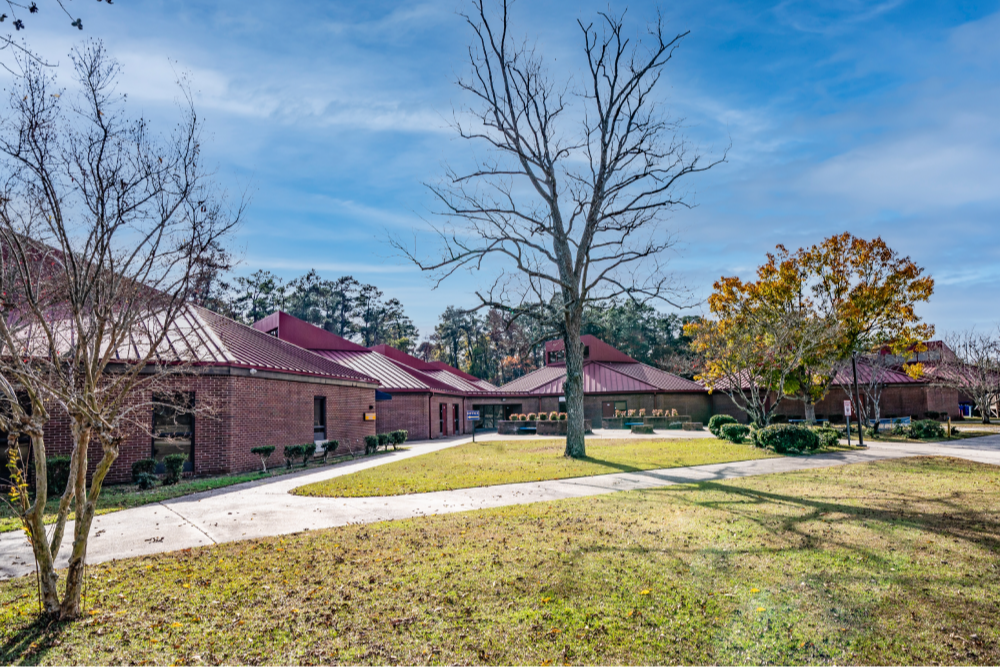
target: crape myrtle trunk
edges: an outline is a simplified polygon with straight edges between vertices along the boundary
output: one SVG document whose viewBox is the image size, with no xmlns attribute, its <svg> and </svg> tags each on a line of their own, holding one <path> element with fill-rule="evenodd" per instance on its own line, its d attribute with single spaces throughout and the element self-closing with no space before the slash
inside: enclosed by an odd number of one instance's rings
<svg viewBox="0 0 1000 667">
<path fill-rule="evenodd" d="M 565 457 L 580 458 L 586 456 L 585 445 L 584 403 L 583 380 L 583 346 L 581 341 L 582 313 L 575 310 L 566 314 L 564 335 L 566 374 L 564 388 L 567 410 L 567 431 Z"/>
</svg>

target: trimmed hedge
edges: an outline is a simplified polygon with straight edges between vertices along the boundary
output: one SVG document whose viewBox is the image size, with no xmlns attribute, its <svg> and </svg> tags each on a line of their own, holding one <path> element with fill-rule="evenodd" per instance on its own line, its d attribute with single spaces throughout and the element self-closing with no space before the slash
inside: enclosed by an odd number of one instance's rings
<svg viewBox="0 0 1000 667">
<path fill-rule="evenodd" d="M 157 462 L 154 458 L 146 458 L 140 459 L 132 463 L 131 470 L 133 483 L 143 489 L 147 489 L 152 488 L 156 481 L 155 470 Z"/>
<path fill-rule="evenodd" d="M 812 430 L 807 427 L 793 425 L 777 424 L 768 426 L 755 432 L 754 441 L 757 446 L 763 448 L 769 448 L 779 454 L 788 453 L 802 453 L 815 451 L 820 445 L 820 437 Z"/>
<path fill-rule="evenodd" d="M 815 431 L 820 441 L 820 446 L 824 448 L 829 448 L 836 447 L 839 442 L 840 434 L 838 430 L 831 428 L 820 428 Z"/>
<path fill-rule="evenodd" d="M 724 423 L 719 430 L 721 437 L 736 444 L 741 444 L 748 436 L 750 432 L 749 426 L 741 424 Z"/>
<path fill-rule="evenodd" d="M 717 437 L 721 437 L 720 432 L 721 427 L 726 424 L 736 424 L 739 422 L 735 418 L 729 415 L 714 415 L 709 419 L 708 428 L 711 433 Z"/>
<path fill-rule="evenodd" d="M 263 472 L 267 472 L 266 461 L 275 450 L 276 446 L 259 446 L 257 447 L 251 448 L 250 452 L 257 455 L 260 459 L 262 464 Z"/>
<path fill-rule="evenodd" d="M 631 427 L 631 434 L 654 434 L 654 430 L 652 426 L 646 425 L 636 425 Z"/>
<path fill-rule="evenodd" d="M 176 483 L 180 480 L 182 473 L 184 464 L 188 459 L 187 454 L 170 454 L 164 457 L 165 475 L 163 481 L 163 485 L 171 485 Z"/>
<path fill-rule="evenodd" d="M 401 429 L 389 433 L 390 439 L 393 445 L 394 451 L 399 446 L 405 443 L 408 437 L 408 431 Z"/>
<path fill-rule="evenodd" d="M 910 436 L 914 438 L 923 439 L 940 439 L 946 437 L 945 429 L 940 422 L 931 419 L 912 421 L 910 428 Z"/>
<path fill-rule="evenodd" d="M 365 454 L 368 455 L 374 453 L 376 453 L 379 445 L 379 441 L 377 436 L 371 435 L 367 435 L 364 437 L 365 447 Z"/>
</svg>

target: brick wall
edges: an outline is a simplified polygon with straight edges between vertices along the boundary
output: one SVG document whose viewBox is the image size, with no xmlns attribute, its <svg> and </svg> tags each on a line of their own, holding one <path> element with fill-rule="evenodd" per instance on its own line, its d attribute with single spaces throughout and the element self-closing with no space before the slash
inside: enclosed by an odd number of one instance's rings
<svg viewBox="0 0 1000 667">
<path fill-rule="evenodd" d="M 252 447 L 263 445 L 277 446 L 270 463 L 280 463 L 282 446 L 310 442 L 313 438 L 313 397 L 324 396 L 327 400 L 327 438 L 341 441 L 341 451 L 363 446 L 363 436 L 375 433 L 375 422 L 365 422 L 362 415 L 374 404 L 374 390 L 357 387 L 240 376 L 175 377 L 168 386 L 174 390 L 194 392 L 196 409 L 194 428 L 194 475 L 204 475 L 247 471 L 259 468 L 259 458 L 249 452 Z M 106 477 L 109 483 L 130 481 L 132 462 L 152 456 L 152 410 L 148 407 L 139 407 L 134 423 L 125 428 L 125 436 L 119 448 L 119 456 Z M 50 409 L 51 420 L 46 427 L 47 450 L 52 455 L 70 455 L 72 446 L 68 415 L 53 405 Z M 99 443 L 93 441 L 88 450 L 88 470 L 93 473 L 102 455 Z M 135 403 L 148 402 L 148 394 L 137 392 Z"/>
<path fill-rule="evenodd" d="M 957 392 L 952 389 L 932 387 L 924 385 L 896 385 L 886 387 L 881 394 L 880 411 L 883 418 L 908 416 L 920 418 L 924 418 L 926 411 L 945 412 L 954 417 L 959 416 Z M 816 405 L 816 415 L 820 418 L 828 418 L 832 416 L 843 417 L 843 401 L 849 399 L 846 393 L 841 387 L 837 386 L 832 388 L 826 397 Z M 712 414 L 730 414 L 742 422 L 746 422 L 746 416 L 724 392 L 714 392 L 712 396 Z M 780 414 L 792 419 L 800 419 L 804 417 L 804 403 L 784 397 L 775 414 Z"/>
<path fill-rule="evenodd" d="M 277 449 L 271 460 L 272 464 L 282 461 L 282 446 L 313 442 L 313 413 L 314 397 L 326 397 L 326 438 L 340 441 L 338 452 L 364 450 L 364 436 L 376 434 L 376 421 L 364 421 L 364 412 L 375 410 L 375 390 L 356 387 L 243 377 L 233 377 L 231 398 L 232 428 L 229 434 L 230 444 L 227 448 L 229 471 L 253 470 L 260 465 L 258 457 L 250 453 L 251 448 L 263 445 L 275 445 Z M 202 442 L 196 438 L 196 448 Z"/>
<path fill-rule="evenodd" d="M 380 433 L 403 429 L 408 431 L 408 439 L 413 440 L 426 440 L 429 435 L 429 422 L 428 405 L 429 393 L 394 393 L 391 401 L 384 401 L 376 404 L 377 416 L 377 429 Z"/>
</svg>

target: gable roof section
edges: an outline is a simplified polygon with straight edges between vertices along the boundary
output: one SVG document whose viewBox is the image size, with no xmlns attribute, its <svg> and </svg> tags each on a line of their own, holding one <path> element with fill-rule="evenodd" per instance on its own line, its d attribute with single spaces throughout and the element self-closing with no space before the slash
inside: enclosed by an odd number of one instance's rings
<svg viewBox="0 0 1000 667">
<path fill-rule="evenodd" d="M 589 348 L 587 357 L 589 361 L 632 363 L 640 363 L 628 355 L 594 336 L 589 334 L 581 336 L 581 341 L 585 347 Z M 561 338 L 545 342 L 546 360 L 550 352 L 559 351 L 565 349 L 565 343 Z"/>
<path fill-rule="evenodd" d="M 378 381 L 369 375 L 324 358 L 305 349 L 224 317 L 201 307 L 191 306 L 184 320 L 190 327 L 178 327 L 178 337 L 170 336 L 173 348 L 181 341 L 192 351 L 197 363 L 237 365 L 288 373 L 343 379 L 377 385 Z M 200 320 L 203 326 L 198 326 L 196 320 Z"/>
<path fill-rule="evenodd" d="M 452 392 L 453 388 L 413 369 L 409 369 L 380 353 L 362 348 L 362 351 L 340 350 L 317 350 L 313 353 L 378 379 L 383 391 Z"/>
<path fill-rule="evenodd" d="M 322 350 L 343 350 L 368 351 L 366 348 L 331 332 L 281 311 L 277 311 L 254 323 L 252 328 L 265 333 L 275 331 L 278 338 L 311 351 Z"/>
<path fill-rule="evenodd" d="M 588 360 L 583 366 L 584 394 L 680 392 L 702 393 L 706 391 L 704 387 L 669 373 L 637 362 L 627 363 L 600 363 Z M 536 395 L 562 395 L 566 376 L 565 365 L 559 364 L 544 367 L 501 387 L 501 391 L 506 393 Z"/>
</svg>

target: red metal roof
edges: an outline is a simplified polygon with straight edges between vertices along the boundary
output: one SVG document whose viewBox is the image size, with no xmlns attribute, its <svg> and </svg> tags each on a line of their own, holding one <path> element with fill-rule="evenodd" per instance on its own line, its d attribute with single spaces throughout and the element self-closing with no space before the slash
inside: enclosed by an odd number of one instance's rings
<svg viewBox="0 0 1000 667">
<path fill-rule="evenodd" d="M 316 350 L 315 354 L 378 379 L 383 391 L 425 391 L 443 392 L 454 391 L 453 388 L 424 374 L 405 367 L 380 353 L 362 348 L 362 351 L 344 350 Z"/>
<path fill-rule="evenodd" d="M 587 358 L 591 361 L 633 363 L 639 363 L 634 359 L 617 349 L 594 336 L 589 334 L 581 336 L 581 341 L 588 350 L 588 354 Z M 560 339 L 556 339 L 545 342 L 546 360 L 549 352 L 563 350 L 565 346 L 564 340 Z"/>
<path fill-rule="evenodd" d="M 706 389 L 698 384 L 638 362 L 626 363 L 602 363 L 586 361 L 583 368 L 585 394 L 631 393 L 681 392 L 703 393 Z M 562 395 L 566 374 L 564 365 L 560 364 L 544 367 L 501 387 L 500 391 L 506 393 L 536 395 Z"/>
<path fill-rule="evenodd" d="M 183 340 L 200 363 L 216 364 L 220 363 L 241 365 L 262 369 L 343 379 L 372 384 L 379 384 L 375 378 L 325 358 L 295 345 L 231 320 L 201 307 L 190 306 L 190 313 L 178 327 L 179 336 L 171 336 L 171 345 L 176 348 L 179 341 Z M 198 319 L 206 326 L 198 326 Z"/>
</svg>

